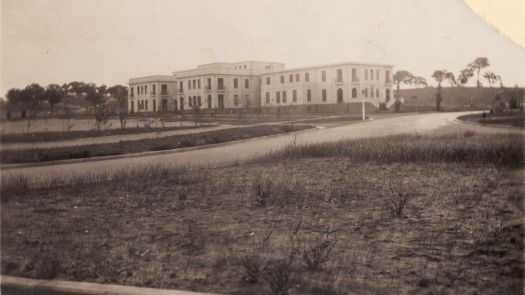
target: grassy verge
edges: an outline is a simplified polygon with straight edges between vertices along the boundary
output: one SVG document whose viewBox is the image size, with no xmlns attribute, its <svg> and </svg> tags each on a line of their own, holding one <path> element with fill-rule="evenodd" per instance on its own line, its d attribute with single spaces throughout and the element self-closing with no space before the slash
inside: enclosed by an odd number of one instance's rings
<svg viewBox="0 0 525 295">
<path fill-rule="evenodd" d="M 449 160 L 435 162 L 419 156 L 393 162 L 387 157 L 356 161 L 348 154 L 330 155 L 327 151 L 321 158 L 305 155 L 267 162 L 262 161 L 222 168 L 172 168 L 160 166 L 119 172 L 94 184 L 95 177 L 72 179 L 65 186 L 54 180 L 48 188 L 34 189 L 27 185 L 30 181 L 22 177 L 16 179 L 2 178 L 1 195 L 1 219 L 2 273 L 19 276 L 101 282 L 164 288 L 172 288 L 229 294 L 278 294 L 290 288 L 296 294 L 385 293 L 442 293 L 521 294 L 523 289 L 523 166 L 517 168 L 496 158 L 480 163 Z M 405 137 L 386 138 L 393 143 L 371 146 L 376 154 L 389 154 L 393 144 L 404 146 Z M 470 140 L 495 142 L 493 149 L 505 144 L 499 136 L 487 137 L 473 134 Z M 458 145 L 437 145 L 456 153 Z M 412 153 L 423 153 L 429 150 L 421 149 Z M 464 138 L 448 139 L 461 142 Z"/>
<path fill-rule="evenodd" d="M 310 145 L 290 145 L 279 151 L 254 161 L 277 161 L 313 157 L 349 157 L 352 161 L 359 162 L 399 163 L 414 162 L 453 163 L 459 162 L 496 165 L 501 166 L 522 166 L 524 162 L 524 155 L 525 145 L 523 136 L 515 134 L 483 135 L 466 132 L 462 134 L 439 136 L 402 135 L 384 137 L 360 139 Z"/>
<path fill-rule="evenodd" d="M 357 121 L 361 120 L 361 117 L 357 116 L 337 116 L 339 117 L 325 118 L 317 118 L 301 120 L 300 122 L 303 123 L 329 123 L 346 122 Z"/>
<path fill-rule="evenodd" d="M 89 145 L 65 147 L 42 149 L 12 150 L 4 150 L 0 152 L 0 163 L 17 163 L 40 162 L 69 159 L 86 158 L 100 156 L 116 155 L 149 151 L 156 151 L 221 143 L 264 136 L 302 130 L 312 128 L 312 126 L 304 125 L 263 125 L 259 126 L 240 128 L 235 128 L 190 134 L 161 137 L 157 139 L 147 139 L 128 141 L 122 141 L 118 143 L 97 144 Z"/>
<path fill-rule="evenodd" d="M 142 133 L 157 132 L 181 130 L 198 128 L 209 127 L 211 125 L 201 125 L 197 126 L 169 127 L 156 128 L 158 127 L 142 128 L 110 129 L 97 131 L 97 130 L 74 131 L 64 132 L 36 132 L 32 133 L 2 134 L 0 136 L 0 142 L 5 143 L 41 142 L 65 140 L 71 140 L 83 138 L 119 135 L 138 134 Z"/>
<path fill-rule="evenodd" d="M 459 120 L 468 121 L 484 124 L 490 124 L 505 125 L 517 127 L 525 128 L 525 113 L 509 112 L 507 113 L 502 113 L 486 114 L 485 119 L 482 114 L 465 115 L 458 117 Z"/>
</svg>

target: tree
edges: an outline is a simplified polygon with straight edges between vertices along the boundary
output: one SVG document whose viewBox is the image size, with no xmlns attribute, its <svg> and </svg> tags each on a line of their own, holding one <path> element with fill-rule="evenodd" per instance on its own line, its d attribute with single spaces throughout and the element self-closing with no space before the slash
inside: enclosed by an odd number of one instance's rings
<svg viewBox="0 0 525 295">
<path fill-rule="evenodd" d="M 51 112 L 52 115 L 54 112 L 54 107 L 57 103 L 62 102 L 64 95 L 62 91 L 62 87 L 56 84 L 51 84 L 49 85 L 48 85 L 43 94 L 43 100 L 47 101 L 50 106 Z"/>
<path fill-rule="evenodd" d="M 490 87 L 492 88 L 492 84 L 496 82 L 497 81 L 499 76 L 498 77 L 495 73 L 488 71 L 486 72 L 485 72 L 483 76 L 488 82 Z"/>
<path fill-rule="evenodd" d="M 468 80 L 474 75 L 473 70 L 470 66 L 467 66 L 465 69 L 461 70 L 457 78 L 458 86 L 463 86 L 468 83 Z"/>
<path fill-rule="evenodd" d="M 21 90 L 16 88 L 13 88 L 9 90 L 6 95 L 8 103 L 14 106 L 15 105 L 19 105 L 21 104 L 20 97 Z"/>
<path fill-rule="evenodd" d="M 445 74 L 444 79 L 448 81 L 451 87 L 457 85 L 457 84 L 454 74 L 451 72 L 446 72 L 445 70 Z"/>
<path fill-rule="evenodd" d="M 393 81 L 396 85 L 397 89 L 395 97 L 396 100 L 395 109 L 396 112 L 399 112 L 400 102 L 400 85 L 401 83 L 411 85 L 414 81 L 414 75 L 411 73 L 405 70 L 401 70 L 396 72 L 393 76 Z"/>
<path fill-rule="evenodd" d="M 70 131 L 74 124 L 70 123 L 72 117 L 72 113 L 70 107 L 70 100 L 74 94 L 76 96 L 76 92 L 71 89 L 70 84 L 66 83 L 61 86 L 61 90 L 63 97 L 63 109 L 64 113 L 63 116 L 62 127 L 63 131 L 68 132 Z"/>
<path fill-rule="evenodd" d="M 16 88 L 12 88 L 7 92 L 6 96 L 8 104 L 8 105 L 15 106 L 19 106 L 21 105 L 20 96 L 21 90 Z M 25 111 L 22 113 L 25 114 Z"/>
<path fill-rule="evenodd" d="M 105 103 L 105 98 L 107 91 L 107 87 L 104 85 L 98 87 L 94 84 L 86 84 L 84 90 L 86 94 L 85 99 L 90 102 L 92 107 L 95 118 L 95 124 L 96 130 L 100 130 L 104 126 L 111 115 L 111 111 L 107 107 Z"/>
<path fill-rule="evenodd" d="M 44 88 L 38 84 L 34 83 L 25 87 L 19 94 L 19 100 L 26 114 L 27 126 L 27 132 L 29 132 L 31 125 L 32 120 L 35 119 L 42 105 L 43 99 Z"/>
<path fill-rule="evenodd" d="M 500 75 L 496 75 L 496 80 L 500 82 L 500 88 L 504 88 L 502 80 L 502 77 Z"/>
<path fill-rule="evenodd" d="M 91 104 L 93 108 L 95 108 L 101 105 L 105 104 L 106 86 L 104 85 L 97 87 L 93 84 L 90 84 L 86 85 L 84 90 L 86 95 L 85 99 Z"/>
<path fill-rule="evenodd" d="M 120 85 L 115 85 L 111 87 L 106 91 L 111 95 L 111 96 L 115 98 L 118 104 L 119 111 L 118 109 L 119 118 L 121 126 L 121 129 L 125 129 L 128 116 L 128 108 L 127 103 L 128 93 L 128 89 L 126 86 Z"/>
<path fill-rule="evenodd" d="M 428 84 L 425 78 L 419 76 L 415 76 L 413 79 L 413 83 L 417 86 L 421 85 L 425 87 L 429 86 L 428 85 Z"/>
<path fill-rule="evenodd" d="M 436 70 L 432 75 L 433 78 L 438 82 L 438 86 L 436 96 L 436 111 L 440 111 L 441 109 L 442 96 L 441 91 L 441 85 L 442 81 L 446 79 L 447 70 Z"/>
<path fill-rule="evenodd" d="M 480 74 L 480 73 L 484 68 L 489 66 L 490 65 L 487 58 L 485 57 L 479 57 L 475 59 L 469 66 L 471 68 L 477 73 L 477 87 L 481 87 L 482 85 L 479 80 Z"/>
<path fill-rule="evenodd" d="M 67 89 L 69 94 L 74 95 L 74 94 L 79 95 L 86 93 L 89 87 L 83 82 L 80 82 L 74 81 L 67 84 Z"/>
</svg>

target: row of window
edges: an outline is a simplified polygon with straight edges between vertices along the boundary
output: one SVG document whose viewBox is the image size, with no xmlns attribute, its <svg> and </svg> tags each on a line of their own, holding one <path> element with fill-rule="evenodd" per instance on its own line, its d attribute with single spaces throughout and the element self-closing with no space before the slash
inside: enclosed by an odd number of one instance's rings
<svg viewBox="0 0 525 295">
<path fill-rule="evenodd" d="M 368 80 L 369 76 L 368 73 L 370 73 L 370 80 L 374 80 L 379 80 L 380 70 L 366 69 L 364 71 L 364 80 Z M 288 82 L 291 83 L 296 82 L 300 82 L 301 78 L 300 72 L 293 74 L 288 74 Z M 336 69 L 336 82 L 343 82 L 343 69 Z M 355 82 L 359 81 L 357 69 L 352 69 L 352 81 Z M 321 81 L 324 82 L 327 80 L 326 71 L 321 71 Z M 385 80 L 388 84 L 390 81 L 390 71 L 385 71 Z M 304 75 L 304 81 L 309 83 L 310 79 L 310 73 L 306 72 Z M 280 75 L 280 83 L 283 84 L 285 83 L 286 77 L 285 75 Z M 266 77 L 266 84 L 269 85 L 271 84 L 271 77 Z M 374 72 L 375 74 L 375 79 L 374 78 Z"/>
<path fill-rule="evenodd" d="M 188 97 L 188 104 L 190 107 L 195 106 L 201 106 L 201 96 L 195 96 L 191 97 L 192 96 Z M 233 99 L 233 103 L 236 107 L 237 106 L 241 103 L 239 95 L 234 95 Z M 246 102 L 249 101 L 249 95 L 245 95 L 245 100 Z M 208 96 L 209 101 L 211 97 L 212 96 Z M 181 100 L 183 100 L 183 97 L 180 97 Z M 211 106 L 208 107 L 211 108 Z"/>
<path fill-rule="evenodd" d="M 377 97 L 378 99 L 380 96 L 380 89 L 375 89 L 371 86 L 370 93 L 368 88 L 362 89 L 362 95 L 368 99 L 369 93 L 371 98 Z M 275 91 L 275 97 L 276 103 L 287 103 L 287 91 Z M 321 94 L 321 98 L 323 102 L 327 102 L 327 90 L 322 88 Z M 312 96 L 311 89 L 307 89 L 306 94 L 306 98 L 307 102 L 311 102 Z M 343 92 L 342 88 L 337 90 L 338 101 L 342 101 Z M 292 102 L 297 102 L 297 90 L 292 90 Z M 270 92 L 266 92 L 265 95 L 266 104 L 270 104 Z M 357 98 L 357 89 L 353 87 L 352 91 L 351 98 Z M 391 98 L 389 96 L 390 91 L 387 88 L 386 93 L 387 98 Z"/>
<path fill-rule="evenodd" d="M 187 86 L 188 90 L 197 89 L 201 89 L 201 80 L 199 79 L 196 79 L 192 80 L 187 80 Z M 220 90 L 224 89 L 224 80 L 223 78 L 219 78 L 217 79 L 218 89 L 221 89 Z M 211 90 L 211 78 L 207 78 L 207 81 L 205 89 L 207 90 Z M 244 79 L 244 88 L 248 89 L 250 86 L 250 80 L 248 79 Z M 235 89 L 239 88 L 239 80 L 238 78 L 234 78 L 233 83 L 234 81 L 234 87 Z M 179 81 L 179 91 L 183 91 L 184 87 L 183 81 Z"/>
<path fill-rule="evenodd" d="M 188 105 L 191 107 L 197 106 L 201 108 L 202 104 L 201 96 L 188 96 L 187 99 Z M 138 100 L 137 103 L 138 110 L 144 110 L 148 111 L 149 110 L 148 105 L 148 100 Z M 239 106 L 241 102 L 240 99 L 239 95 L 234 95 L 233 98 L 233 103 L 235 106 Z M 155 98 L 152 101 L 153 107 L 152 111 L 157 111 L 156 102 Z M 208 108 L 211 108 L 211 95 L 208 95 Z M 180 97 L 181 106 L 180 106 L 182 110 L 183 109 L 184 97 Z M 249 95 L 245 95 L 244 100 L 245 98 L 245 102 L 249 102 L 250 97 Z M 222 102 L 224 96 L 220 95 Z M 133 103 L 133 101 L 130 102 Z"/>
<path fill-rule="evenodd" d="M 140 86 L 136 86 L 137 91 L 137 95 L 148 94 L 148 85 L 138 85 Z M 161 95 L 168 95 L 168 91 L 167 84 L 161 84 Z M 156 85 L 154 84 L 152 84 L 151 93 L 152 95 L 156 95 Z M 130 97 L 134 97 L 134 88 L 136 87 L 130 87 Z"/>
</svg>

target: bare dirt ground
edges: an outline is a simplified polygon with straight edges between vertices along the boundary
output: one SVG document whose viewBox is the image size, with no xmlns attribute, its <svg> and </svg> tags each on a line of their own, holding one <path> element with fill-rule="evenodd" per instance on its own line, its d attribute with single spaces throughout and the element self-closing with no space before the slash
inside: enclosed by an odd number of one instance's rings
<svg viewBox="0 0 525 295">
<path fill-rule="evenodd" d="M 291 294 L 428 294 L 432 293 L 483 294 L 521 294 L 523 290 L 523 169 L 499 168 L 490 165 L 413 163 L 399 164 L 353 163 L 347 158 L 309 159 L 266 163 L 259 163 L 221 168 L 187 170 L 104 185 L 84 184 L 41 192 L 35 195 L 1 201 L 2 274 L 29 277 L 57 277 L 61 279 L 204 291 L 232 294 L 271 294 L 276 284 L 284 284 Z M 392 209 L 406 196 L 406 206 L 398 216 Z M 257 275 L 257 266 L 261 272 L 272 269 L 273 276 Z M 320 261 L 316 267 L 308 267 L 316 258 Z"/>
</svg>

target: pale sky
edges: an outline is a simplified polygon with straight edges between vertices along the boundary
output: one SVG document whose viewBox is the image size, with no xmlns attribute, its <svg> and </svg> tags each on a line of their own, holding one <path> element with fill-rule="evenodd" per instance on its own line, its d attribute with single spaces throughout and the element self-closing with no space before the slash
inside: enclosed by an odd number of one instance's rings
<svg viewBox="0 0 525 295">
<path fill-rule="evenodd" d="M 483 56 L 489 59 L 491 71 L 501 75 L 506 86 L 525 85 L 525 49 L 517 45 L 488 25 L 460 0 L 376 0 L 196 0 L 1 0 L 1 75 L 0 96 L 4 96 L 8 89 L 36 82 L 42 85 L 80 81 L 109 85 L 124 84 L 132 77 L 157 74 L 170 74 L 175 71 L 194 67 L 198 64 L 223 61 L 262 60 L 284 62 L 287 68 L 350 61 L 394 64 L 396 70 L 405 69 L 432 82 L 431 74 L 434 70 L 445 69 L 456 74 L 476 57 Z"/>
</svg>

